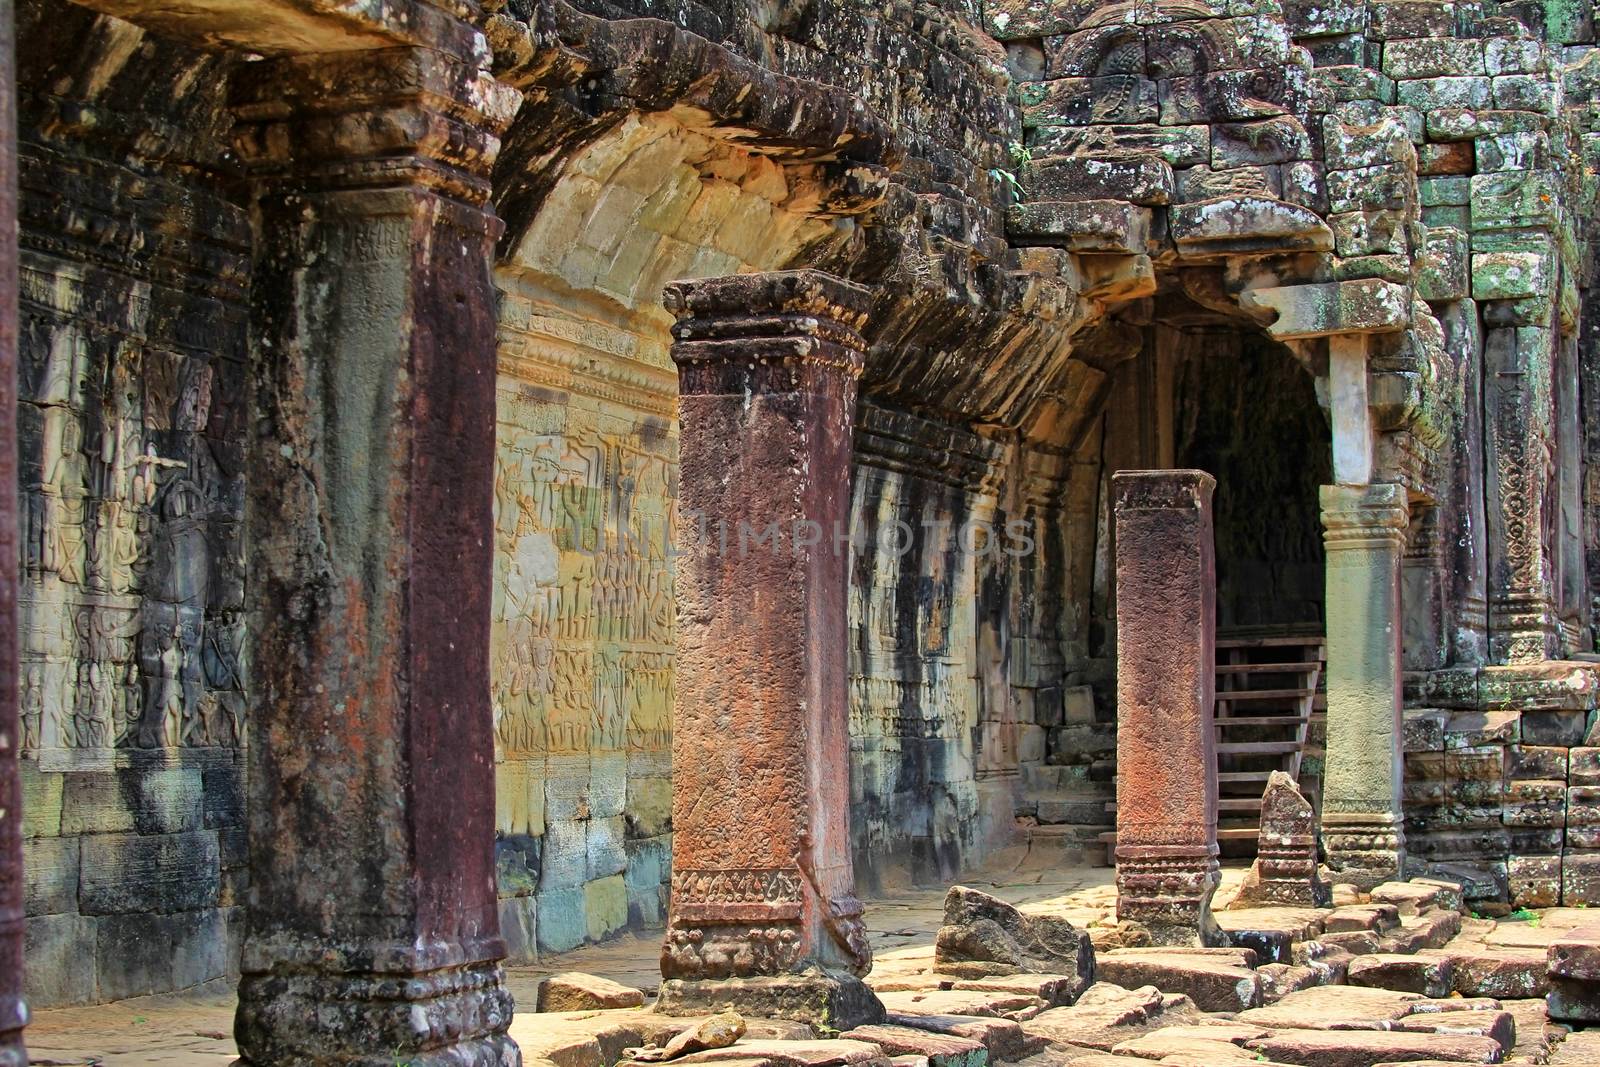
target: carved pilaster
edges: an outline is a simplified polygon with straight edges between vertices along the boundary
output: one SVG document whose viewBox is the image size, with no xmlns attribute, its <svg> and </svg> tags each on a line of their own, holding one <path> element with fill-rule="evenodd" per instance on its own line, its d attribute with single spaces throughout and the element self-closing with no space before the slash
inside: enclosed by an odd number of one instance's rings
<svg viewBox="0 0 1600 1067">
<path fill-rule="evenodd" d="M 846 617 L 848 542 L 850 491 L 851 439 L 869 293 L 823 273 L 799 271 L 675 283 L 666 290 L 667 307 L 677 316 L 672 354 L 680 373 L 681 452 L 676 699 L 673 744 L 674 873 L 670 923 L 662 953 L 662 1009 L 684 1014 L 730 1004 L 755 1014 L 794 1017 L 843 1029 L 881 1014 L 881 1006 L 858 978 L 870 968 L 870 952 L 854 887 L 848 827 L 849 765 Z"/>
<path fill-rule="evenodd" d="M 1557 648 L 1550 549 L 1554 534 L 1552 361 L 1554 353 L 1551 330 L 1541 327 L 1503 327 L 1487 331 L 1485 346 L 1485 430 L 1490 557 L 1489 564 L 1489 614 L 1491 659 L 1500 663 L 1530 662 L 1550 658 Z"/>
<path fill-rule="evenodd" d="M 1404 487 L 1391 484 L 1322 486 L 1320 496 L 1326 549 L 1327 699 L 1327 751 L 1321 822 L 1324 847 L 1333 882 L 1351 882 L 1367 888 L 1397 876 L 1404 864 L 1401 825 L 1401 646 L 1400 563 L 1405 544 L 1408 510 Z"/>
<path fill-rule="evenodd" d="M 239 150 L 260 179 L 258 261 L 252 287 L 255 417 L 248 478 L 252 632 L 256 637 L 249 751 L 251 893 L 236 1032 L 245 1064 L 513 1065 L 521 1058 L 507 1034 L 513 1003 L 503 986 L 493 856 L 494 771 L 489 676 L 496 315 L 488 262 L 500 224 L 486 209 L 488 172 L 517 99 L 469 61 L 425 48 L 396 49 L 280 58 L 245 65 L 236 93 Z"/>
</svg>

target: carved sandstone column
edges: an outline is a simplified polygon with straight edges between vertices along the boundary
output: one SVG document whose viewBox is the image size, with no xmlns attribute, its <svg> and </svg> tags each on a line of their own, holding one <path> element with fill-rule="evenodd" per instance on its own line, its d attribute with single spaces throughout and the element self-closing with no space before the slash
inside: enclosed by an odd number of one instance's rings
<svg viewBox="0 0 1600 1067">
<path fill-rule="evenodd" d="M 1208 945 L 1220 943 L 1220 933 L 1211 915 L 1210 900 L 1219 880 L 1213 714 L 1215 675 L 1215 569 L 1211 506 L 1214 478 L 1200 470 L 1118 471 L 1114 478 L 1118 700 L 1116 873 L 1119 918 L 1146 924 L 1157 945 Z"/>
<path fill-rule="evenodd" d="M 1400 566 L 1409 511 L 1403 486 L 1392 484 L 1322 486 L 1320 496 L 1326 548 L 1327 699 L 1327 748 L 1321 827 L 1331 882 L 1351 882 L 1367 890 L 1400 874 L 1404 862 L 1401 811 L 1401 685 Z"/>
<path fill-rule="evenodd" d="M 0 0 L 0 1067 L 24 1067 L 28 1062 L 22 1032 L 29 1015 L 23 998 L 24 898 L 21 792 L 17 766 L 21 744 L 17 688 L 17 622 L 16 599 L 18 577 L 16 395 L 17 305 L 15 64 L 13 54 L 13 6 L 11 0 Z"/>
<path fill-rule="evenodd" d="M 677 586 L 678 636 L 673 754 L 674 862 L 670 924 L 662 953 L 661 1009 L 685 1015 L 732 1004 L 749 1014 L 795 1018 L 843 1029 L 881 1016 L 882 1008 L 859 978 L 870 968 L 870 953 L 854 891 L 848 825 L 848 716 L 846 622 L 851 443 L 869 293 L 823 273 L 802 271 L 737 276 L 669 285 L 665 302 L 677 317 L 673 355 L 680 372 L 681 459 Z"/>
<path fill-rule="evenodd" d="M 260 177 L 258 257 L 252 288 L 255 376 L 248 509 L 253 649 L 249 792 L 251 884 L 236 1033 L 245 1065 L 515 1065 L 520 1055 L 506 1033 L 513 1006 L 502 982 L 493 854 L 494 770 L 488 671 L 496 315 L 488 262 L 499 225 L 486 208 L 488 171 L 516 97 L 470 64 L 424 48 L 265 59 L 241 66 L 235 101 L 241 153 Z"/>
</svg>

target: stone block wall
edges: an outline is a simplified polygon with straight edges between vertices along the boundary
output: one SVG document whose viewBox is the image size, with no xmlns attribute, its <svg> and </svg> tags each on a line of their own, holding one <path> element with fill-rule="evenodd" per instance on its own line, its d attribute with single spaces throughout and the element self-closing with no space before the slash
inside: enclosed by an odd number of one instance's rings
<svg viewBox="0 0 1600 1067">
<path fill-rule="evenodd" d="M 101 1000 L 194 987 L 236 971 L 245 884 L 242 768 L 245 739 L 242 442 L 246 404 L 246 304 L 251 242 L 248 218 L 229 187 L 223 95 L 229 59 L 190 50 L 71 5 L 18 4 L 20 217 L 19 433 L 22 543 L 19 599 L 25 829 L 27 995 L 33 1007 Z"/>
<path fill-rule="evenodd" d="M 1600 732 L 1596 732 L 1596 694 L 1600 689 L 1600 675 L 1592 664 L 1569 662 L 1519 668 L 1496 667 L 1432 675 L 1413 696 L 1433 704 L 1406 709 L 1404 738 L 1406 841 L 1410 862 L 1419 870 L 1463 875 L 1472 906 L 1490 914 L 1518 907 L 1600 905 Z"/>
</svg>

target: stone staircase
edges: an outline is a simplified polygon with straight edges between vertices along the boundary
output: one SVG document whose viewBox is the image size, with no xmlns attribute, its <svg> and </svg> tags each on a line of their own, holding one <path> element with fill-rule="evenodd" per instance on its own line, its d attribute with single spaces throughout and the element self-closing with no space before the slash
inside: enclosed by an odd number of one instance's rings
<svg viewBox="0 0 1600 1067">
<path fill-rule="evenodd" d="M 1324 706 L 1321 691 L 1326 655 L 1325 640 L 1320 634 L 1219 638 L 1214 722 L 1217 740 L 1219 841 L 1253 842 L 1258 835 L 1261 796 L 1272 771 L 1282 771 L 1298 782 L 1311 723 Z"/>
<path fill-rule="evenodd" d="M 1282 771 L 1298 782 L 1312 725 L 1324 714 L 1323 678 L 1326 656 L 1324 636 L 1271 634 L 1218 638 L 1214 724 L 1217 733 L 1219 841 L 1228 855 L 1251 856 L 1259 833 L 1261 796 L 1272 771 Z M 1082 856 L 1108 864 L 1115 841 L 1115 780 L 1097 781 L 1089 776 L 1090 766 L 1025 766 L 1024 793 L 1039 824 L 1027 830 L 1034 846 L 1059 848 L 1069 862 Z M 1114 728 L 1106 724 L 1097 727 L 1114 747 Z"/>
</svg>

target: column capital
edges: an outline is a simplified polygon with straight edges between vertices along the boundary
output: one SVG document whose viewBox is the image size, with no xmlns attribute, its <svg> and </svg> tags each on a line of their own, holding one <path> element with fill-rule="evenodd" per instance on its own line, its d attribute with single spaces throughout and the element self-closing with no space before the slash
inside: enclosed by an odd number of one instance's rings
<svg viewBox="0 0 1600 1067">
<path fill-rule="evenodd" d="M 1370 548 L 1377 542 L 1391 542 L 1398 547 L 1403 547 L 1409 520 L 1409 509 L 1405 486 L 1393 483 L 1374 483 L 1362 485 L 1323 485 L 1318 492 L 1326 546 L 1329 552 L 1347 548 Z"/>
<path fill-rule="evenodd" d="M 788 391 L 796 387 L 795 368 L 839 371 L 853 379 L 860 377 L 864 364 L 865 342 L 861 334 L 871 307 L 872 291 L 829 274 L 810 269 L 737 275 L 711 279 L 669 283 L 664 292 L 665 307 L 676 316 L 672 357 L 679 367 L 681 392 L 715 394 L 752 388 L 756 392 Z M 771 368 L 766 374 L 748 371 Z"/>
<path fill-rule="evenodd" d="M 498 82 L 472 60 L 424 47 L 403 47 L 279 57 L 241 65 L 233 87 L 236 150 L 257 176 L 302 184 L 307 190 L 420 186 L 475 206 L 487 202 L 490 192 L 490 172 L 500 148 L 500 137 L 520 105 L 521 91 Z"/>
</svg>

